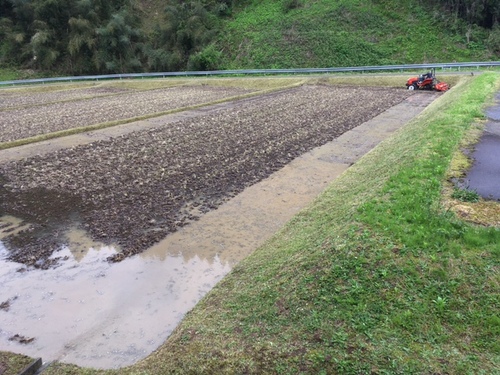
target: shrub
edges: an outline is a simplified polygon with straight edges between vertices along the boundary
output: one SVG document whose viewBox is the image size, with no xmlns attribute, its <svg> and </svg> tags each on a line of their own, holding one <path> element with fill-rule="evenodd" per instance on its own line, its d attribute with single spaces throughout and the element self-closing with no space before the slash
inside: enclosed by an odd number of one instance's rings
<svg viewBox="0 0 500 375">
<path fill-rule="evenodd" d="M 490 34 L 487 40 L 487 45 L 490 51 L 496 54 L 500 52 L 500 27 L 495 27 L 490 33 Z"/>
<path fill-rule="evenodd" d="M 222 52 L 216 49 L 215 44 L 211 44 L 201 51 L 195 54 L 190 56 L 187 67 L 188 70 L 195 71 L 204 71 L 215 70 L 219 69 L 220 62 L 222 57 Z"/>
</svg>

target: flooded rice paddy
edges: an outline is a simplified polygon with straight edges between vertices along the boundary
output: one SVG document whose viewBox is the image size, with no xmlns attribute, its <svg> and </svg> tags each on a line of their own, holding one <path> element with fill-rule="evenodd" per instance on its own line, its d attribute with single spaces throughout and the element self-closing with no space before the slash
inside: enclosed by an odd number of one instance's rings
<svg viewBox="0 0 500 375">
<path fill-rule="evenodd" d="M 491 200 L 500 200 L 500 94 L 497 94 L 495 104 L 486 109 L 487 122 L 483 133 L 470 156 L 474 162 L 464 178 L 459 181 L 459 187 L 466 188 L 475 191 L 483 198 Z"/>
<path fill-rule="evenodd" d="M 121 245 L 110 240 L 102 241 L 84 228 L 77 203 L 73 211 L 70 198 L 63 215 L 54 214 L 55 220 L 34 224 L 38 215 L 29 216 L 32 209 L 36 211 L 36 202 L 26 203 L 24 218 L 7 211 L 0 214 L 0 349 L 43 358 L 45 362 L 55 360 L 98 368 L 116 368 L 129 365 L 148 355 L 164 341 L 185 315 L 232 267 L 258 247 L 299 211 L 310 203 L 328 184 L 362 156 L 416 115 L 435 99 L 436 94 L 417 93 L 360 125 L 354 127 L 321 146 L 294 157 L 259 182 L 250 184 L 212 210 L 200 214 L 199 218 L 180 227 L 144 251 L 132 253 L 115 263 L 107 261 L 123 251 Z M 44 237 L 42 244 L 51 244 L 54 236 L 57 249 L 32 262 L 17 262 L 12 259 L 12 238 L 38 230 L 34 239 Z M 58 213 L 59 208 L 48 205 L 44 208 Z"/>
<path fill-rule="evenodd" d="M 0 278 L 2 283 L 2 298 L 9 303 L 0 316 L 0 348 L 50 360 L 57 359 L 86 366 L 107 368 L 131 364 L 149 354 L 164 341 L 182 318 L 184 314 L 230 270 L 230 262 L 219 259 L 218 255 L 205 257 L 201 253 L 191 256 L 160 254 L 154 251 L 113 264 L 104 260 L 115 252 L 114 248 L 96 246 L 88 249 L 84 255 L 72 253 L 69 247 L 63 248 L 58 254 L 66 259 L 56 268 L 45 270 L 26 270 L 13 262 L 1 262 Z M 28 343 L 15 339 L 16 335 Z M 0 252 L 6 251 L 0 244 Z"/>
</svg>

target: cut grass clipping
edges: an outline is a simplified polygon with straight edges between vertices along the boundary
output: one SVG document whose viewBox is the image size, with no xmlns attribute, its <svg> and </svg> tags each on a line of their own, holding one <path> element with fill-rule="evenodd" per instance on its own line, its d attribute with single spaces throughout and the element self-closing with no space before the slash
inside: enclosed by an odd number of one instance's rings
<svg viewBox="0 0 500 375">
<path fill-rule="evenodd" d="M 433 104 L 419 117 L 363 158 L 330 186 L 311 207 L 298 215 L 274 238 L 237 266 L 186 317 L 167 342 L 148 358 L 129 368 L 118 370 L 120 374 L 202 373 L 207 374 L 263 373 L 366 374 L 500 374 L 500 312 L 499 289 L 500 231 L 496 228 L 475 227 L 459 220 L 439 206 L 441 186 L 452 155 L 464 133 L 482 114 L 483 106 L 500 86 L 500 74 L 484 74 L 465 79 Z M 90 373 L 95 371 L 54 363 L 45 374 Z"/>
</svg>

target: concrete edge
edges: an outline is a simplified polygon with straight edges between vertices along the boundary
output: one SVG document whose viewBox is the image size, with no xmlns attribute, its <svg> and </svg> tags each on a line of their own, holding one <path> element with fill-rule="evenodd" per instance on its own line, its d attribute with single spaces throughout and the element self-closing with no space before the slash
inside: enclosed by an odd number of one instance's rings
<svg viewBox="0 0 500 375">
<path fill-rule="evenodd" d="M 22 370 L 20 371 L 18 375 L 35 375 L 41 367 L 42 365 L 42 358 L 37 358 L 28 365 Z"/>
</svg>

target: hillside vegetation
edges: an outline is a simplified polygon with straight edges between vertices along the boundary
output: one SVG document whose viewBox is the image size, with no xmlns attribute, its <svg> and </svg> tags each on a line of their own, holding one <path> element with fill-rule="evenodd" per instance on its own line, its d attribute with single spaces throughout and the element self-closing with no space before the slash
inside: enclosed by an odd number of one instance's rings
<svg viewBox="0 0 500 375">
<path fill-rule="evenodd" d="M 222 47 L 224 65 L 231 68 L 244 67 L 278 68 L 377 65 L 408 63 L 489 60 L 494 49 L 488 50 L 489 32 L 476 26 L 467 42 L 467 23 L 458 18 L 453 18 L 435 5 L 430 6 L 418 1 L 405 0 L 401 1 L 384 0 L 362 1 L 355 0 L 343 1 L 319 0 L 310 2 L 306 1 L 285 2 L 262 1 L 243 10 L 225 24 L 225 33 L 216 44 Z M 297 7 L 291 7 L 290 3 L 295 3 Z"/>
<path fill-rule="evenodd" d="M 192 1 L 170 0 L 0 0 L 0 67 L 7 68 L 41 71 L 46 75 L 191 70 L 204 70 L 234 68 L 278 68 L 348 66 L 482 60 L 498 59 L 500 51 L 500 30 L 498 26 L 500 4 L 492 0 L 475 1 L 379 0 L 314 0 L 202 0 Z"/>
</svg>

